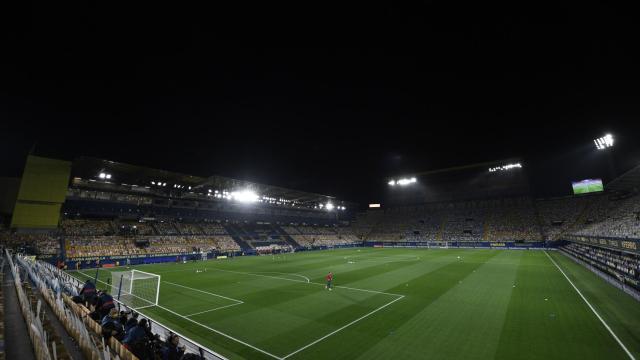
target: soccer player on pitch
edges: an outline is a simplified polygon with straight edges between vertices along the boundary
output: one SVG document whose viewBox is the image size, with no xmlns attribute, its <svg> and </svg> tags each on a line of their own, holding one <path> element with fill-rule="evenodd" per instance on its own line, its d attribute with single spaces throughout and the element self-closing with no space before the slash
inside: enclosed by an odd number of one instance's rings
<svg viewBox="0 0 640 360">
<path fill-rule="evenodd" d="M 330 273 L 326 276 L 327 283 L 325 287 L 327 289 L 330 291 L 332 290 L 332 284 L 333 276 L 332 272 L 328 272 Z"/>
</svg>

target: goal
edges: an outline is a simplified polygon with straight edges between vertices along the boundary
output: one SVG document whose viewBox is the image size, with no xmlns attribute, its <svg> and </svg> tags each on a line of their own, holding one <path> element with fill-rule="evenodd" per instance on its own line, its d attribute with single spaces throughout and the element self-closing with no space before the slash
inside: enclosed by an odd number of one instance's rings
<svg viewBox="0 0 640 360">
<path fill-rule="evenodd" d="M 139 309 L 158 305 L 159 292 L 160 288 L 160 275 L 145 272 L 137 270 L 112 272 L 111 293 L 118 301 L 133 309 Z"/>
</svg>

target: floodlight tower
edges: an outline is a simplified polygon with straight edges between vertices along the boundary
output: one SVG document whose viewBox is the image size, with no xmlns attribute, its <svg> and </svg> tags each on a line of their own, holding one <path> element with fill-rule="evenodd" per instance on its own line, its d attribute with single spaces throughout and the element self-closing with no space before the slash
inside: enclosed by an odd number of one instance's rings
<svg viewBox="0 0 640 360">
<path fill-rule="evenodd" d="M 599 150 L 605 150 L 610 148 L 613 147 L 614 142 L 614 138 L 611 134 L 607 134 L 604 136 L 593 140 L 598 151 Z"/>
<path fill-rule="evenodd" d="M 593 140 L 597 150 L 600 151 L 607 151 L 607 157 L 611 180 L 615 178 L 617 174 L 612 153 L 614 151 L 612 150 L 614 143 L 614 138 L 610 133 L 598 138 Z"/>
</svg>

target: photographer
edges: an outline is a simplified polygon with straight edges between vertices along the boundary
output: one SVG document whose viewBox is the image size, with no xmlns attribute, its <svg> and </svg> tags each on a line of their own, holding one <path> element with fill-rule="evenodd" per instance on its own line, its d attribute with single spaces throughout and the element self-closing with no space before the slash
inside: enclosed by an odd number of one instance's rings
<svg viewBox="0 0 640 360">
<path fill-rule="evenodd" d="M 152 336 L 148 327 L 147 319 L 141 319 L 137 324 L 129 329 L 125 335 L 123 342 L 123 345 L 128 349 L 135 355 L 140 358 L 144 358 L 145 350 L 146 352 L 145 345 L 146 343 Z"/>
<path fill-rule="evenodd" d="M 165 343 L 161 351 L 162 356 L 162 360 L 179 360 L 183 355 L 185 351 L 185 347 L 183 346 L 179 347 L 179 337 L 174 334 L 170 334 Z"/>
<path fill-rule="evenodd" d="M 117 309 L 112 308 L 109 313 L 103 317 L 101 322 L 102 332 L 103 337 L 108 341 L 110 337 L 114 337 L 119 340 L 121 340 L 124 334 L 124 329 L 122 325 L 119 321 L 119 315 Z"/>
<path fill-rule="evenodd" d="M 94 302 L 94 310 L 91 314 L 91 317 L 95 319 L 102 319 L 106 315 L 110 313 L 112 309 L 115 309 L 115 305 L 112 296 L 107 293 L 103 291 L 98 291 L 98 295 Z"/>
<path fill-rule="evenodd" d="M 138 325 L 138 314 L 136 313 L 129 313 L 121 311 L 121 317 L 120 322 L 124 324 L 125 332 L 126 333 L 128 333 L 130 329 Z M 129 314 L 131 314 L 131 317 L 128 317 Z"/>
</svg>

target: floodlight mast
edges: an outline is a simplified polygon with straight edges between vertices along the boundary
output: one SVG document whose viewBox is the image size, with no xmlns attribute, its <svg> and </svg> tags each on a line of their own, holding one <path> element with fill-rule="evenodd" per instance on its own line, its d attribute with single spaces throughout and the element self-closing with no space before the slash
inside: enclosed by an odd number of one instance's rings
<svg viewBox="0 0 640 360">
<path fill-rule="evenodd" d="M 611 134 L 607 134 L 604 136 L 593 140 L 597 150 L 604 150 L 613 147 L 614 143 L 614 139 L 612 135 Z"/>
<path fill-rule="evenodd" d="M 593 140 L 597 150 L 599 151 L 603 150 L 607 150 L 607 160 L 611 179 L 616 178 L 617 174 L 616 168 L 612 154 L 612 149 L 614 145 L 614 137 L 609 133 L 601 137 Z"/>
</svg>

